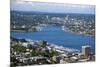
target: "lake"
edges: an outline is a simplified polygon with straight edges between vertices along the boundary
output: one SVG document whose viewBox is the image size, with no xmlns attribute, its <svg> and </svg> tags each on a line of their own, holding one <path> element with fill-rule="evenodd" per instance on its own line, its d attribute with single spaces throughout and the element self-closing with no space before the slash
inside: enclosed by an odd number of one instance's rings
<svg viewBox="0 0 100 67">
<path fill-rule="evenodd" d="M 77 34 L 69 32 L 64 32 L 61 28 L 61 26 L 49 26 L 45 27 L 41 30 L 43 31 L 35 32 L 11 32 L 11 36 L 18 38 L 25 38 L 35 40 L 45 40 L 49 42 L 50 43 L 51 43 L 61 46 L 71 48 L 79 49 L 80 50 L 82 45 L 90 45 L 92 47 L 93 53 L 95 50 L 95 37 L 93 36 L 86 36 L 81 34 Z"/>
</svg>

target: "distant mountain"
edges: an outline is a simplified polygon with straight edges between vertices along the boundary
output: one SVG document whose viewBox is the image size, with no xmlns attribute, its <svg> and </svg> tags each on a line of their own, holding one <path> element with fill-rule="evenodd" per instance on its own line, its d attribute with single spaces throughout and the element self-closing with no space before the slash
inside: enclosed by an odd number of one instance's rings
<svg viewBox="0 0 100 67">
<path fill-rule="evenodd" d="M 74 13 L 55 13 L 45 12 L 33 11 L 10 11 L 11 13 L 15 13 L 28 15 L 33 15 L 31 14 L 40 15 L 56 15 L 54 16 L 59 15 L 65 16 L 68 15 L 85 15 L 83 16 L 93 15 L 94 16 L 96 14 L 86 14 Z"/>
</svg>

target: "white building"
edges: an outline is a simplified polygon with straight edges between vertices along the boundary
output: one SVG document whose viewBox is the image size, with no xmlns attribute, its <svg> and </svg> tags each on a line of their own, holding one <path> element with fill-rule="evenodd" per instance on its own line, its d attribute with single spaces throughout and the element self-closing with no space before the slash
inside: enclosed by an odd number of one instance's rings
<svg viewBox="0 0 100 67">
<path fill-rule="evenodd" d="M 27 47 L 28 47 L 28 43 L 22 43 L 22 46 Z"/>
<path fill-rule="evenodd" d="M 82 53 L 86 59 L 87 57 L 88 59 L 88 55 L 89 56 L 91 51 L 91 47 L 87 45 L 86 46 L 82 46 Z"/>
</svg>

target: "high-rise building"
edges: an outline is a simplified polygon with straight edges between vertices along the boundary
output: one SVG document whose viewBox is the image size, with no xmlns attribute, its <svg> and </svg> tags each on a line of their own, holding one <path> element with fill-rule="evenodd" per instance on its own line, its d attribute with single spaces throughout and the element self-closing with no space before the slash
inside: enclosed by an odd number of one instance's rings
<svg viewBox="0 0 100 67">
<path fill-rule="evenodd" d="M 85 45 L 87 46 L 82 46 L 82 53 L 84 56 L 84 58 L 88 58 L 91 52 L 91 46 Z"/>
</svg>

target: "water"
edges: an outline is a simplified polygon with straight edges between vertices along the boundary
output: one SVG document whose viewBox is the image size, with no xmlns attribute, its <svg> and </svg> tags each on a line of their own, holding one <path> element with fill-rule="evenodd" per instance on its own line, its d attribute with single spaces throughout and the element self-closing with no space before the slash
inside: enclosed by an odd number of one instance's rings
<svg viewBox="0 0 100 67">
<path fill-rule="evenodd" d="M 50 43 L 54 43 L 54 44 L 66 47 L 78 49 L 81 49 L 81 46 L 84 45 L 90 45 L 92 48 L 94 52 L 95 50 L 95 37 L 93 36 L 89 36 L 81 35 L 69 32 L 64 32 L 61 28 L 60 26 L 49 26 L 44 28 L 43 29 L 43 30 L 39 32 L 11 32 L 11 36 L 18 38 L 25 38 L 35 40 L 45 40 L 49 42 Z"/>
</svg>

